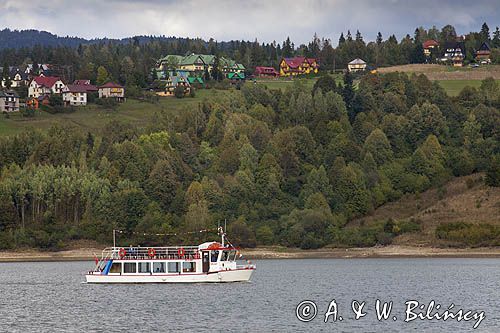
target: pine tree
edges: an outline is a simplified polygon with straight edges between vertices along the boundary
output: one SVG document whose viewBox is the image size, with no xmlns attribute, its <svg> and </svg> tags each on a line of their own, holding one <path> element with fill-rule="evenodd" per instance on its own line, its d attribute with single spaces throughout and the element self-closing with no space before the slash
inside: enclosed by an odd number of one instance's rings
<svg viewBox="0 0 500 333">
<path fill-rule="evenodd" d="M 490 34 L 488 25 L 487 25 L 485 21 L 482 25 L 480 32 L 481 38 L 481 42 L 489 42 L 490 38 Z"/>
<path fill-rule="evenodd" d="M 339 46 L 345 43 L 345 41 L 346 41 L 344 36 L 343 33 L 344 32 L 342 32 L 339 38 L 339 43 L 338 41 Z"/>
</svg>

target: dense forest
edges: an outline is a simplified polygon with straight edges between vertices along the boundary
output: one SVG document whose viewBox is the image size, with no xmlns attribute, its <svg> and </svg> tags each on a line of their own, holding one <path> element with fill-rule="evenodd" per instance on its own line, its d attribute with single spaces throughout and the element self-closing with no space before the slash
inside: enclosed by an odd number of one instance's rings
<svg viewBox="0 0 500 333">
<path fill-rule="evenodd" d="M 45 32 L 0 30 L 0 45 L 16 45 L 9 48 L 0 48 L 0 66 L 18 66 L 30 63 L 47 63 L 65 67 L 64 79 L 69 82 L 75 79 L 90 79 L 94 83 L 106 79 L 116 81 L 127 86 L 129 93 L 136 91 L 133 87 L 146 88 L 151 82 L 151 70 L 157 59 L 168 54 L 204 53 L 229 57 L 246 66 L 249 75 L 256 66 L 271 66 L 278 67 L 281 57 L 289 57 L 297 55 L 319 58 L 322 70 L 344 70 L 348 62 L 356 58 L 361 58 L 374 67 L 416 63 L 422 63 L 426 60 L 423 54 L 422 43 L 429 39 L 435 39 L 442 45 L 450 41 L 456 41 L 458 36 L 453 26 L 447 25 L 440 30 L 435 27 L 428 29 L 421 27 L 417 28 L 412 35 L 407 35 L 399 41 L 393 34 L 384 39 L 381 33 L 373 37 L 374 41 L 366 42 L 361 32 L 341 34 L 336 47 L 330 39 L 316 36 L 307 44 L 296 45 L 288 38 L 281 43 L 261 43 L 257 41 L 222 41 L 170 37 L 140 36 L 118 40 L 99 39 L 89 40 L 68 37 L 60 38 Z M 465 36 L 466 62 L 473 61 L 475 52 L 483 42 L 488 42 L 492 50 L 492 61 L 500 64 L 500 31 L 498 27 L 491 33 L 488 25 L 484 23 L 479 32 L 471 32 Z"/>
<path fill-rule="evenodd" d="M 326 246 L 367 246 L 390 243 L 396 235 L 421 229 L 418 220 L 399 221 L 389 220 L 356 227 L 345 226 L 351 219 L 368 214 L 383 203 L 396 200 L 407 193 L 419 193 L 431 187 L 437 188 L 453 177 L 484 171 L 486 184 L 500 186 L 500 88 L 494 79 L 483 80 L 479 89 L 465 88 L 456 99 L 449 97 L 441 87 L 423 76 L 392 73 L 383 75 L 369 74 L 362 77 L 356 90 L 350 73 L 345 75 L 343 84 L 337 84 L 330 75 L 320 76 L 311 92 L 297 80 L 285 90 L 271 90 L 260 84 L 245 84 L 238 90 L 216 91 L 193 108 L 187 108 L 181 112 L 158 112 L 150 125 L 140 129 L 124 122 L 110 122 L 101 132 L 86 132 L 70 126 L 56 126 L 47 131 L 32 130 L 0 139 L 0 248 L 14 248 L 28 246 L 55 249 L 62 248 L 72 240 L 87 239 L 110 243 L 112 229 L 122 229 L 127 240 L 141 244 L 175 243 L 201 240 L 201 236 L 145 237 L 140 233 L 166 233 L 194 231 L 213 227 L 227 220 L 231 241 L 240 246 L 279 244 L 290 247 L 315 248 Z"/>
</svg>

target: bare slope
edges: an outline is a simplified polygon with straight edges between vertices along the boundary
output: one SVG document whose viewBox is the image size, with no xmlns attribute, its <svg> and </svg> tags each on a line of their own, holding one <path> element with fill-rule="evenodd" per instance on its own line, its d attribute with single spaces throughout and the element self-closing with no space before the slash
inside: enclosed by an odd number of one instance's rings
<svg viewBox="0 0 500 333">
<path fill-rule="evenodd" d="M 413 245 L 428 246 L 439 245 L 434 235 L 436 226 L 442 223 L 458 222 L 477 223 L 486 223 L 500 225 L 500 188 L 486 186 L 483 180 L 484 174 L 476 174 L 468 176 L 455 178 L 440 189 L 432 189 L 418 195 L 408 195 L 397 201 L 382 206 L 375 210 L 371 215 L 352 221 L 350 225 L 368 224 L 373 222 L 390 218 L 397 220 L 415 219 L 422 224 L 422 232 L 418 233 L 404 234 L 395 238 L 393 244 L 402 245 Z"/>
</svg>

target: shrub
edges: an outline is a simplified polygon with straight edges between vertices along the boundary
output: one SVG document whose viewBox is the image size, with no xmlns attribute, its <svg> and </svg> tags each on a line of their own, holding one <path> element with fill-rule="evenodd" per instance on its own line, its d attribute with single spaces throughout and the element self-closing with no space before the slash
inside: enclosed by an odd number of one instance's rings
<svg viewBox="0 0 500 333">
<path fill-rule="evenodd" d="M 452 223 L 442 224 L 437 227 L 435 231 L 435 235 L 437 239 L 454 243 L 457 245 L 474 247 L 483 246 L 496 246 L 500 245 L 500 227 L 495 225 L 487 224 L 476 224 L 461 222 L 454 222 Z"/>
<path fill-rule="evenodd" d="M 268 225 L 265 225 L 260 227 L 256 230 L 256 234 L 257 242 L 260 244 L 265 245 L 269 245 L 273 244 L 274 238 L 274 234 L 272 230 Z"/>
<path fill-rule="evenodd" d="M 35 110 L 31 108 L 25 108 L 21 110 L 21 113 L 23 117 L 34 117 L 35 115 Z"/>
<path fill-rule="evenodd" d="M 184 87 L 183 87 L 179 85 L 178 84 L 174 90 L 174 96 L 177 98 L 183 98 L 185 94 L 185 90 Z"/>
</svg>

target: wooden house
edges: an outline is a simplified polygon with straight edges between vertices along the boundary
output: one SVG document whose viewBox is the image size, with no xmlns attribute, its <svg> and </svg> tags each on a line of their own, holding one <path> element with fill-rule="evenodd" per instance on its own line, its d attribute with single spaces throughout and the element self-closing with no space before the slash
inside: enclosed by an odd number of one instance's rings
<svg viewBox="0 0 500 333">
<path fill-rule="evenodd" d="M 430 39 L 432 40 L 428 40 L 422 43 L 423 51 L 424 54 L 426 58 L 429 58 L 434 50 L 438 48 L 439 47 L 439 43 L 437 41 Z"/>
<path fill-rule="evenodd" d="M 124 93 L 125 91 L 124 87 L 116 83 L 112 82 L 109 82 L 105 84 L 98 87 L 98 90 L 99 98 L 113 98 L 117 100 L 118 101 L 124 101 L 125 97 Z"/>
<path fill-rule="evenodd" d="M 294 57 L 292 58 L 282 58 L 280 62 L 280 73 L 279 71 L 280 76 L 293 76 L 306 74 L 313 73 L 318 73 L 319 69 L 319 63 L 316 59 L 312 58 L 300 57 Z"/>
<path fill-rule="evenodd" d="M 279 76 L 279 72 L 274 68 L 272 67 L 258 66 L 255 68 L 254 75 L 255 77 L 264 78 L 275 78 Z"/>
<path fill-rule="evenodd" d="M 476 61 L 477 61 L 483 64 L 487 64 L 491 63 L 491 58 L 490 60 L 491 52 L 489 45 L 485 42 L 483 42 L 480 47 L 476 52 L 475 57 Z"/>
</svg>

